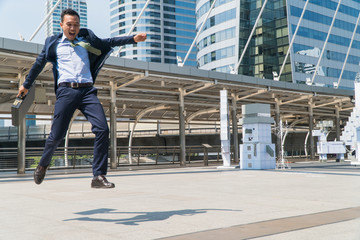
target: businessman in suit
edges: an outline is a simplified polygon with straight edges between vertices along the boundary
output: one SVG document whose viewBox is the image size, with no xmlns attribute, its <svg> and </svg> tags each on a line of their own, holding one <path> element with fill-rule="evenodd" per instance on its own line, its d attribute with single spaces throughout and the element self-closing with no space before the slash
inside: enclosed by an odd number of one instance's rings
<svg viewBox="0 0 360 240">
<path fill-rule="evenodd" d="M 36 184 L 41 184 L 44 178 L 54 152 L 64 137 L 73 114 L 76 109 L 80 110 L 92 125 L 92 131 L 95 135 L 94 148 L 93 173 L 93 178 L 91 184 L 91 188 L 112 188 L 116 186 L 106 179 L 108 160 L 109 130 L 103 108 L 97 97 L 97 89 L 93 87 L 97 76 L 105 61 L 113 50 L 112 47 L 141 42 L 146 40 L 146 33 L 141 33 L 134 36 L 124 37 L 117 37 L 105 39 L 99 39 L 90 29 L 80 29 L 80 18 L 78 13 L 71 9 L 67 9 L 61 12 L 61 26 L 63 33 L 46 39 L 44 48 L 37 58 L 23 84 L 19 89 L 18 96 L 26 94 L 33 83 L 44 67 L 47 62 L 53 63 L 53 72 L 55 84 L 56 101 L 53 120 L 50 134 L 46 141 L 42 157 L 39 164 L 34 172 L 34 180 Z"/>
</svg>

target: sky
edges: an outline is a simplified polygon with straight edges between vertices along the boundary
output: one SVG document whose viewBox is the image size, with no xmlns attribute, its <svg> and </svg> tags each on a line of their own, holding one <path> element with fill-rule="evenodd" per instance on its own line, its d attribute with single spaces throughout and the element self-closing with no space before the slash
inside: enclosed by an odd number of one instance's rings
<svg viewBox="0 0 360 240">
<path fill-rule="evenodd" d="M 35 31 L 39 26 L 45 17 L 45 4 L 46 0 L 0 0 L 0 37 L 15 39 L 20 40 L 19 33 L 28 41 Z M 110 37 L 110 0 L 87 0 L 88 14 L 88 28 L 94 31 L 97 36 L 101 38 L 106 38 Z M 43 26 L 31 42 L 44 44 L 45 39 L 45 26 Z"/>
</svg>

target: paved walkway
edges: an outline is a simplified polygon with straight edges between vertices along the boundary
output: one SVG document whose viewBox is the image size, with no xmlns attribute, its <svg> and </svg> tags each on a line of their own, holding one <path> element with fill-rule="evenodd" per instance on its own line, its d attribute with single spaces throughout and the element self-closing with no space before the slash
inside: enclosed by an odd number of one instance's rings
<svg viewBox="0 0 360 240">
<path fill-rule="evenodd" d="M 109 240 L 116 239 L 144 240 L 149 239 L 171 239 L 175 240 L 202 239 L 211 240 L 246 239 L 287 240 L 292 239 L 360 240 L 360 167 L 352 167 L 345 163 L 321 164 L 298 164 L 293 165 L 291 170 L 249 171 L 235 170 L 225 171 L 210 167 L 141 170 L 135 171 L 120 171 L 110 172 L 108 178 L 116 184 L 116 188 L 108 190 L 90 188 L 91 177 L 89 173 L 82 173 L 59 175 L 52 171 L 40 186 L 34 184 L 30 173 L 22 177 L 6 174 L 0 174 L 0 239 L 10 240 L 15 239 L 49 239 L 53 240 L 62 239 L 105 239 Z"/>
</svg>

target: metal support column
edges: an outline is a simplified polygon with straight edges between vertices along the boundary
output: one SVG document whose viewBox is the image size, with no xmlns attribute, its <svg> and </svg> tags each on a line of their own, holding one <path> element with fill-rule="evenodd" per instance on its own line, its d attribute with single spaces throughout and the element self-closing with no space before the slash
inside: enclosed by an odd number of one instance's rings
<svg viewBox="0 0 360 240">
<path fill-rule="evenodd" d="M 17 153 L 17 158 L 18 162 L 17 173 L 20 174 L 25 174 L 25 162 L 26 154 L 25 156 L 26 150 L 26 115 L 24 118 L 20 120 L 20 123 L 18 127 L 18 143 L 17 148 L 18 146 Z M 21 86 L 25 80 L 25 78 L 26 76 L 22 74 L 19 74 L 19 86 Z"/>
<path fill-rule="evenodd" d="M 18 149 L 17 154 L 18 162 L 17 173 L 20 174 L 25 174 L 25 161 L 26 143 L 26 120 L 24 117 L 21 121 L 20 125 L 18 127 Z"/>
<path fill-rule="evenodd" d="M 315 156 L 315 150 L 313 134 L 312 135 L 313 127 L 313 120 L 314 122 L 313 115 L 313 104 L 312 99 L 310 99 L 309 104 L 309 128 L 310 146 L 310 159 L 313 160 L 314 160 Z"/>
<path fill-rule="evenodd" d="M 116 131 L 117 126 L 116 115 L 117 111 L 116 104 L 116 87 L 114 82 L 112 81 L 110 84 L 111 90 L 110 88 L 111 93 L 110 112 L 110 168 L 112 169 L 116 169 L 117 167 L 117 135 Z"/>
<path fill-rule="evenodd" d="M 180 166 L 185 166 L 186 164 L 186 148 L 185 129 L 185 111 L 184 100 L 185 90 L 181 88 L 179 88 L 179 103 L 180 101 L 179 108 L 179 127 L 180 147 L 180 157 L 179 155 Z"/>
<path fill-rule="evenodd" d="M 277 160 L 281 160 L 282 157 L 281 152 L 281 148 L 282 144 L 281 139 L 281 134 L 279 134 L 281 130 L 280 131 L 281 127 L 280 125 L 282 124 L 280 120 L 281 120 L 280 113 L 280 105 L 281 101 L 279 98 L 275 98 L 275 119 L 276 133 L 275 131 L 276 137 L 276 152 Z"/>
<path fill-rule="evenodd" d="M 237 111 L 236 98 L 236 94 L 234 93 L 231 94 L 232 98 L 232 129 L 233 135 L 234 153 L 234 160 L 235 162 L 239 161 L 239 152 L 238 133 L 238 124 Z"/>
<path fill-rule="evenodd" d="M 157 136 L 160 136 L 161 134 L 161 129 L 160 120 L 157 120 Z"/>
<path fill-rule="evenodd" d="M 81 111 L 77 109 L 74 113 L 72 118 L 69 124 L 67 132 L 65 137 L 64 150 L 64 163 L 65 167 L 67 167 L 69 166 L 68 161 L 68 151 L 69 141 L 69 137 L 71 129 L 73 122 L 79 114 L 80 112 Z"/>
<path fill-rule="evenodd" d="M 336 131 L 336 141 L 340 141 L 340 107 L 341 106 L 337 105 L 335 107 L 335 113 L 336 117 L 335 121 Z"/>
</svg>

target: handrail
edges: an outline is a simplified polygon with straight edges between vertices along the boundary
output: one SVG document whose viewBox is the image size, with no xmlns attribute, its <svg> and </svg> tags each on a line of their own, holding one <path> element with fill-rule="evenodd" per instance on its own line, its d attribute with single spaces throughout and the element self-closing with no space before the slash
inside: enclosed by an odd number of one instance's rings
<svg viewBox="0 0 360 240">
<path fill-rule="evenodd" d="M 130 164 L 127 157 L 128 151 L 128 146 L 118 146 L 116 151 L 117 167 L 142 165 L 143 166 L 158 165 L 167 165 L 180 164 L 179 158 L 180 150 L 180 146 L 176 145 L 177 146 L 132 146 L 133 158 L 137 160 Z M 91 168 L 93 157 L 93 146 L 80 146 L 76 147 L 70 147 L 66 148 L 69 155 L 69 162 L 68 167 L 65 166 L 63 152 L 64 154 L 65 147 L 60 147 L 55 151 L 51 167 L 53 169 L 62 168 L 60 169 L 79 168 Z M 195 164 L 212 164 L 221 165 L 221 145 L 214 145 L 210 148 L 205 149 L 203 145 L 194 145 L 192 146 L 186 146 L 186 162 L 189 167 Z M 0 148 L 0 171 L 16 171 L 17 165 L 17 148 Z M 40 160 L 43 151 L 43 147 L 26 147 L 26 159 L 25 166 L 27 170 L 31 170 L 35 168 Z M 300 144 L 298 145 L 285 145 L 286 158 L 302 158 L 306 157 L 304 153 L 304 146 Z M 238 164 L 238 160 L 235 162 L 233 158 L 233 165 Z M 232 146 L 230 151 L 234 152 L 234 147 Z"/>
<path fill-rule="evenodd" d="M 125 156 L 127 156 L 128 150 L 128 146 L 117 146 L 117 166 L 146 165 L 180 164 L 179 160 L 180 146 L 132 146 L 134 160 L 137 159 L 134 163 L 130 164 Z M 93 146 L 81 146 L 77 147 L 60 147 L 55 151 L 52 162 L 51 168 L 90 168 L 93 160 Z M 0 148 L 0 171 L 12 171 L 16 170 L 17 164 L 17 148 Z M 34 169 L 39 162 L 43 151 L 43 147 L 26 147 L 26 157 L 25 166 L 27 170 Z M 187 146 L 187 150 L 191 147 L 192 156 L 189 158 L 191 164 L 202 162 L 205 155 L 203 146 Z M 221 146 L 213 146 L 211 149 L 207 149 L 210 157 L 208 162 L 218 162 L 217 157 L 221 150 Z M 65 161 L 63 153 L 66 148 L 69 155 L 69 162 L 68 166 L 65 166 Z"/>
<path fill-rule="evenodd" d="M 44 128 L 38 128 L 39 132 L 31 132 L 31 128 L 27 127 L 26 133 L 27 137 L 27 140 L 32 139 L 34 140 L 39 139 L 46 139 L 50 133 L 50 128 L 46 130 L 47 128 L 44 124 Z M 9 127 L 2 128 L 3 131 L 0 131 L 0 140 L 17 140 L 17 135 L 16 128 L 11 126 Z M 216 133 L 220 132 L 218 127 L 194 128 L 194 127 L 190 129 L 186 129 L 186 134 L 197 134 Z M 75 138 L 78 136 L 81 138 L 93 137 L 93 134 L 91 130 L 87 131 L 73 131 L 69 134 L 71 138 Z M 150 136 L 148 135 L 154 136 L 158 134 L 158 130 L 154 128 L 155 129 L 140 130 L 136 130 L 134 133 L 135 136 Z M 170 128 L 168 129 L 160 129 L 160 135 L 172 135 L 176 134 L 180 130 L 176 128 Z M 117 136 L 128 136 L 128 130 L 117 130 Z"/>
</svg>

